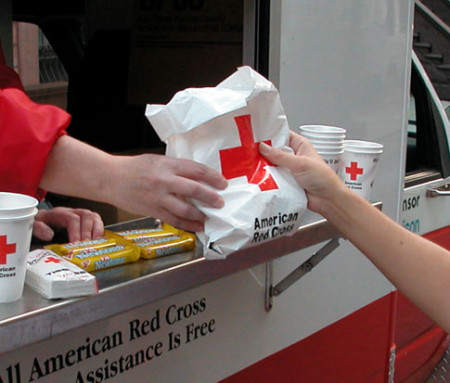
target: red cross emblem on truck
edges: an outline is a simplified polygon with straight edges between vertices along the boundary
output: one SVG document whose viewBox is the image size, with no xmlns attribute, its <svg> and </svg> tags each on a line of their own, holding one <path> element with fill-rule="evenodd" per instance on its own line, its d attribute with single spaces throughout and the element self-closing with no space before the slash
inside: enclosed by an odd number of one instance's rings
<svg viewBox="0 0 450 383">
<path fill-rule="evenodd" d="M 261 191 L 265 191 L 275 189 L 279 189 L 267 166 L 274 166 L 260 154 L 258 149 L 259 143 L 255 142 L 252 129 L 250 115 L 242 115 L 234 118 L 238 128 L 241 146 L 225 149 L 219 151 L 222 173 L 226 179 L 231 179 L 239 177 L 246 176 L 249 183 L 258 185 Z M 271 146 L 271 140 L 266 140 L 263 142 Z"/>
<path fill-rule="evenodd" d="M 363 168 L 359 168 L 357 162 L 351 162 L 350 165 L 350 167 L 345 167 L 345 170 L 347 174 L 350 174 L 350 180 L 354 181 L 357 180 L 357 176 L 361 174 L 363 174 Z"/>
<path fill-rule="evenodd" d="M 12 254 L 16 252 L 16 243 L 10 244 L 7 243 L 7 236 L 5 235 L 1 235 L 0 238 L 0 264 L 4 264 L 3 265 L 7 263 L 7 256 L 8 254 Z"/>
</svg>

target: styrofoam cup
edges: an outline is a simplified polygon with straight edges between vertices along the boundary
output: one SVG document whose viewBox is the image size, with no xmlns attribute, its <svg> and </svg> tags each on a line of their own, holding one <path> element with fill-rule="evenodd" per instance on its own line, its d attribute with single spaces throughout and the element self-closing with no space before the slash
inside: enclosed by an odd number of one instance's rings
<svg viewBox="0 0 450 383">
<path fill-rule="evenodd" d="M 305 131 L 300 131 L 299 133 L 303 136 L 307 138 L 311 141 L 316 140 L 320 141 L 323 140 L 339 142 L 341 142 L 345 139 L 346 135 L 344 134 L 318 134 L 312 133 Z"/>
<path fill-rule="evenodd" d="M 322 158 L 333 170 L 336 174 L 339 174 L 342 163 L 342 156 L 344 152 L 340 151 L 341 152 L 334 152 L 336 153 L 330 152 L 318 152 Z"/>
<path fill-rule="evenodd" d="M 0 303 L 12 302 L 21 298 L 24 286 L 26 270 L 26 261 L 30 247 L 34 219 L 38 211 L 37 207 L 22 215 L 13 215 L 11 211 L 7 213 L 11 215 L 0 215 Z M 27 210 L 23 206 L 22 210 Z M 21 210 L 18 206 L 17 210 Z"/>
<path fill-rule="evenodd" d="M 6 217 L 23 216 L 33 212 L 38 204 L 38 200 L 34 198 L 27 195 L 15 193 L 5 192 L 0 192 L 0 217 Z"/>
<path fill-rule="evenodd" d="M 301 132 L 317 134 L 337 135 L 341 135 L 346 133 L 346 129 L 340 127 L 325 125 L 302 125 L 299 127 L 299 131 Z"/>
<path fill-rule="evenodd" d="M 352 140 L 348 146 L 346 140 L 344 143 L 344 152 L 342 155 L 342 166 L 340 172 L 341 177 L 347 186 L 349 188 L 369 201 L 371 194 L 375 179 L 378 162 L 383 151 L 383 145 L 376 143 L 365 141 Z"/>
<path fill-rule="evenodd" d="M 337 151 L 329 150 L 320 150 L 322 151 L 317 151 L 318 154 L 322 156 L 323 155 L 341 155 L 342 157 L 343 151 L 341 151 L 335 150 Z"/>
<path fill-rule="evenodd" d="M 368 141 L 358 140 L 344 140 L 343 145 L 344 143 L 345 150 L 357 153 L 376 153 L 381 154 L 383 151 L 383 145 L 378 143 Z"/>
<path fill-rule="evenodd" d="M 312 143 L 313 147 L 317 150 L 315 151 L 326 150 L 342 151 L 344 150 L 344 146 L 342 145 L 336 145 L 322 144 L 318 144 Z"/>
</svg>

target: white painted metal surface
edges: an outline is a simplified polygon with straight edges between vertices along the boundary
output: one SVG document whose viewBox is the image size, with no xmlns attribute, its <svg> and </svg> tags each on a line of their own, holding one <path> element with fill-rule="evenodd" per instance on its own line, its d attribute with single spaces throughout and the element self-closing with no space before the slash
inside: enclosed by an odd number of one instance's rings
<svg viewBox="0 0 450 383">
<path fill-rule="evenodd" d="M 405 130 L 409 98 L 409 84 L 411 53 L 413 3 L 406 1 L 397 2 L 385 1 L 362 2 L 344 1 L 332 3 L 325 0 L 299 2 L 293 1 L 274 2 L 273 16 L 279 28 L 272 31 L 270 77 L 277 83 L 288 118 L 291 129 L 303 124 L 317 123 L 346 127 L 349 138 L 368 140 L 382 143 L 385 149 L 381 159 L 373 194 L 374 200 L 383 200 L 383 211 L 394 219 L 398 218 L 399 202 L 403 186 L 405 147 Z M 354 311 L 391 291 L 392 287 L 356 249 L 344 242 L 338 250 L 317 268 L 313 276 L 298 290 L 288 293 L 276 303 L 284 313 L 294 300 L 303 313 L 308 312 L 308 320 L 302 321 L 302 334 L 308 335 Z M 288 257 L 281 262 L 274 262 L 274 273 L 279 278 L 289 272 L 293 265 Z M 321 291 L 311 301 L 310 291 Z M 292 260 L 304 257 L 300 251 L 300 255 L 293 255 Z"/>
</svg>

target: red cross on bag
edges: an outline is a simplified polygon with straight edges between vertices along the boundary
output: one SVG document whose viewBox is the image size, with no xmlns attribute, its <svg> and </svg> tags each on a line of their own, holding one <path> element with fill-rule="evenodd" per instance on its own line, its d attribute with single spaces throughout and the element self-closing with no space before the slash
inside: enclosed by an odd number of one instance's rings
<svg viewBox="0 0 450 383">
<path fill-rule="evenodd" d="M 16 245 L 15 243 L 9 244 L 7 242 L 7 236 L 5 235 L 1 235 L 0 238 L 0 264 L 4 264 L 3 265 L 7 263 L 7 256 L 8 254 L 12 254 L 16 252 Z"/>
<path fill-rule="evenodd" d="M 147 105 L 146 116 L 162 140 L 167 143 L 166 154 L 176 158 L 192 160 L 203 164 L 222 174 L 224 178 L 230 180 L 227 189 L 217 191 L 226 203 L 222 208 L 214 209 L 193 198 L 192 202 L 205 216 L 204 230 L 196 234 L 206 259 L 222 259 L 241 249 L 262 244 L 280 237 L 294 234 L 298 229 L 307 204 L 306 195 L 288 169 L 274 165 L 259 153 L 260 142 L 290 152 L 288 145 L 290 131 L 279 93 L 273 84 L 248 66 L 242 67 L 215 87 L 191 88 L 176 93 L 167 105 Z"/>
<path fill-rule="evenodd" d="M 258 144 L 260 143 L 255 142 L 251 122 L 251 116 L 248 114 L 240 116 L 234 118 L 239 131 L 241 146 L 222 150 L 219 151 L 222 173 L 226 179 L 233 179 L 239 177 L 246 176 L 249 183 L 258 185 L 261 191 L 266 191 L 268 190 L 279 189 L 267 166 L 274 166 L 259 153 Z M 263 142 L 271 146 L 271 140 L 267 140 Z"/>
</svg>

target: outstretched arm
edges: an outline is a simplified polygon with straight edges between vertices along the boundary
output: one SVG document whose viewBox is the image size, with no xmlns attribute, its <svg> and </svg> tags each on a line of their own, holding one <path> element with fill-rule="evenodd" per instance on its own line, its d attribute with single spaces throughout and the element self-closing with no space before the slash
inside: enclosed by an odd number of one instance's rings
<svg viewBox="0 0 450 383">
<path fill-rule="evenodd" d="M 195 199 L 208 206 L 219 208 L 225 203 L 215 189 L 225 189 L 227 181 L 218 173 L 204 165 L 188 160 L 176 159 L 161 155 L 147 154 L 136 156 L 113 156 L 68 136 L 62 136 L 56 143 L 50 153 L 40 185 L 42 188 L 56 193 L 105 202 L 133 213 L 155 217 L 181 228 L 192 231 L 203 231 L 204 214 L 192 204 L 191 199 Z"/>
<path fill-rule="evenodd" d="M 443 248 L 405 229 L 374 207 L 370 203 L 347 188 L 315 151 L 307 139 L 292 133 L 290 143 L 296 155 L 289 154 L 262 144 L 259 150 L 267 159 L 276 165 L 289 168 L 301 186 L 306 190 L 309 202 L 308 207 L 324 216 L 372 262 L 392 283 L 446 331 L 450 331 L 450 252 Z"/>
</svg>

